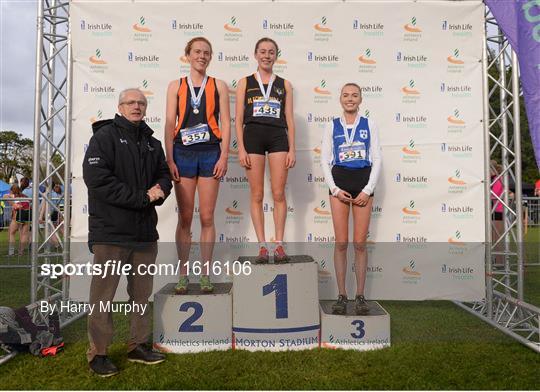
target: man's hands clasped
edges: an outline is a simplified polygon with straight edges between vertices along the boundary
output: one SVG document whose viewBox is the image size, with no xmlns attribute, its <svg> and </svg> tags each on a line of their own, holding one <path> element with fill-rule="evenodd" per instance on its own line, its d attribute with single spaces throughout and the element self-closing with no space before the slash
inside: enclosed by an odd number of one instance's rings
<svg viewBox="0 0 540 392">
<path fill-rule="evenodd" d="M 155 184 L 152 188 L 148 189 L 147 194 L 150 200 L 150 202 L 153 202 L 161 198 L 165 198 L 164 192 L 162 190 L 159 184 Z"/>
</svg>

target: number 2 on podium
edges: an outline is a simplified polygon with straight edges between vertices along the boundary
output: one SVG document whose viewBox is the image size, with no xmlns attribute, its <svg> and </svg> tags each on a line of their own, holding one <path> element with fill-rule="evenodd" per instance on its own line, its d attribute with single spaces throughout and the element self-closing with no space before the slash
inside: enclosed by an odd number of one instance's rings
<svg viewBox="0 0 540 392">
<path fill-rule="evenodd" d="M 287 279 L 287 274 L 277 274 L 273 281 L 272 281 L 263 287 L 263 297 L 275 291 L 276 319 L 281 319 L 288 318 L 288 302 Z"/>
<path fill-rule="evenodd" d="M 180 306 L 179 311 L 182 312 L 186 312 L 190 309 L 194 310 L 193 314 L 189 317 L 181 324 L 179 328 L 179 332 L 203 332 L 203 325 L 192 325 L 203 315 L 203 308 L 201 304 L 197 302 L 185 302 Z"/>
</svg>

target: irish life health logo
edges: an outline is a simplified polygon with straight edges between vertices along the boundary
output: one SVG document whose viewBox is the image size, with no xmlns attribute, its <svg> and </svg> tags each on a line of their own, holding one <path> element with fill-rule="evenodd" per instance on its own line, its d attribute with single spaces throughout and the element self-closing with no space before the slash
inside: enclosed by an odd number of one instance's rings
<svg viewBox="0 0 540 392">
<path fill-rule="evenodd" d="M 160 59 L 158 55 L 150 53 L 140 53 L 129 51 L 127 54 L 127 58 L 129 63 L 134 65 L 138 65 L 139 68 L 146 69 L 158 69 L 160 66 Z"/>
<path fill-rule="evenodd" d="M 421 39 L 422 35 L 422 29 L 419 25 L 416 17 L 412 16 L 410 20 L 405 24 L 403 26 L 404 33 L 403 37 L 403 41 L 408 42 L 417 42 Z"/>
<path fill-rule="evenodd" d="M 444 20 L 441 23 L 441 27 L 442 31 L 447 32 L 451 34 L 455 37 L 468 38 L 472 37 L 473 30 L 473 26 L 469 23 L 455 23 L 454 21 Z"/>
<path fill-rule="evenodd" d="M 97 73 L 101 74 L 106 73 L 104 72 L 108 70 L 107 60 L 106 62 L 105 57 L 101 50 L 102 49 L 97 48 L 94 53 L 90 56 L 89 55 L 90 71 L 92 73 Z"/>
<path fill-rule="evenodd" d="M 148 25 L 145 16 L 140 16 L 137 22 L 132 25 L 133 35 L 133 41 L 138 42 L 148 42 L 152 36 L 151 29 Z"/>
<path fill-rule="evenodd" d="M 328 42 L 333 36 L 332 28 L 330 27 L 326 16 L 322 16 L 318 22 L 313 25 L 314 31 L 314 40 L 320 42 Z"/>
<path fill-rule="evenodd" d="M 295 30 L 295 26 L 293 22 L 284 20 L 264 19 L 262 23 L 262 27 L 265 32 L 271 32 L 274 36 L 279 37 L 290 37 L 294 36 Z"/>
<path fill-rule="evenodd" d="M 396 55 L 396 62 L 400 65 L 406 66 L 407 68 L 420 69 L 426 68 L 428 63 L 428 59 L 427 55 L 420 53 L 415 53 L 413 54 L 408 52 L 402 51 L 398 51 Z"/>
<path fill-rule="evenodd" d="M 218 62 L 223 62 L 227 64 L 230 68 L 237 69 L 243 69 L 249 67 L 249 55 L 240 52 L 238 53 L 221 52 L 221 51 L 217 53 L 217 58 Z"/>
<path fill-rule="evenodd" d="M 317 104 L 326 104 L 332 99 L 332 95 L 330 91 L 327 87 L 326 79 L 322 79 L 319 84 L 315 87 L 313 88 L 314 96 L 314 103 Z"/>
<path fill-rule="evenodd" d="M 474 219 L 474 215 L 475 211 L 473 207 L 467 204 L 461 204 L 441 203 L 441 208 L 440 210 L 442 215 L 445 216 L 449 215 L 457 220 L 465 220 Z"/>
<path fill-rule="evenodd" d="M 430 183 L 430 179 L 426 176 L 422 175 L 406 175 L 399 172 L 394 175 L 395 183 L 402 184 L 408 188 L 413 189 L 426 189 Z"/>
<path fill-rule="evenodd" d="M 340 59 L 338 55 L 333 53 L 318 53 L 311 51 L 307 51 L 307 57 L 308 63 L 313 64 L 317 64 L 319 68 L 337 68 L 339 64 Z"/>
<path fill-rule="evenodd" d="M 224 31 L 225 29 L 224 37 L 224 41 L 233 42 L 237 42 L 243 37 L 242 30 L 239 26 L 238 20 L 235 16 L 231 16 L 228 21 L 224 24 Z"/>
<path fill-rule="evenodd" d="M 200 22 L 192 21 L 185 21 L 181 19 L 171 19 L 171 29 L 175 31 L 181 32 L 184 36 L 189 37 L 204 36 L 204 24 Z"/>
<path fill-rule="evenodd" d="M 443 264 L 441 267 L 441 273 L 448 276 L 452 279 L 457 280 L 470 280 L 474 279 L 474 272 L 475 272 L 473 267 L 465 266 L 458 266 Z"/>
<path fill-rule="evenodd" d="M 473 155 L 473 146 L 465 143 L 441 143 L 440 151 L 444 154 L 451 154 L 453 158 L 466 159 L 471 159 Z"/>
<path fill-rule="evenodd" d="M 406 113 L 398 112 L 395 116 L 395 121 L 396 123 L 404 126 L 409 129 L 423 129 L 427 128 L 428 120 L 427 114 L 419 113 Z"/>
<path fill-rule="evenodd" d="M 353 19 L 352 27 L 353 31 L 359 31 L 363 37 L 369 37 L 371 38 L 376 37 L 384 37 L 384 28 L 385 28 L 383 23 L 379 21 L 365 20 L 358 18 Z"/>
<path fill-rule="evenodd" d="M 82 19 L 79 26 L 81 31 L 89 32 L 93 37 L 112 37 L 113 33 L 113 26 L 111 23 L 103 22 L 96 23 L 90 21 L 86 19 Z"/>
<path fill-rule="evenodd" d="M 117 94 L 116 89 L 113 85 L 101 84 L 99 85 L 95 84 L 91 84 L 86 81 L 83 85 L 83 92 L 85 95 L 88 94 L 99 99 L 117 99 Z"/>
<path fill-rule="evenodd" d="M 367 48 L 363 51 L 363 53 L 358 56 L 359 66 L 359 73 L 373 73 L 377 68 L 377 61 L 374 56 L 372 50 L 373 49 Z"/>
<path fill-rule="evenodd" d="M 452 98 L 459 99 L 466 98 L 470 98 L 472 95 L 472 87 L 467 84 L 449 84 L 445 82 L 441 82 L 440 89 L 440 93 L 448 95 Z"/>
</svg>

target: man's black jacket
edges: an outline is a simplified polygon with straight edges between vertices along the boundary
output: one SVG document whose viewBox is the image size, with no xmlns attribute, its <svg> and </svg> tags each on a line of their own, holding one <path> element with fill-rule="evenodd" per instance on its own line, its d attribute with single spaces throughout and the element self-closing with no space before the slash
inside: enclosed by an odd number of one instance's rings
<svg viewBox="0 0 540 392">
<path fill-rule="evenodd" d="M 172 185 L 168 167 L 160 141 L 150 135 L 154 133 L 144 121 L 137 125 L 117 114 L 114 119 L 95 122 L 93 126 L 94 134 L 90 140 L 83 163 L 83 177 L 88 189 L 89 238 L 89 247 L 97 243 L 135 243 L 156 241 L 159 237 L 156 229 L 157 217 L 155 206 L 163 204 L 164 198 L 150 203 L 147 194 L 147 190 L 158 183 L 167 198 L 170 193 Z"/>
</svg>

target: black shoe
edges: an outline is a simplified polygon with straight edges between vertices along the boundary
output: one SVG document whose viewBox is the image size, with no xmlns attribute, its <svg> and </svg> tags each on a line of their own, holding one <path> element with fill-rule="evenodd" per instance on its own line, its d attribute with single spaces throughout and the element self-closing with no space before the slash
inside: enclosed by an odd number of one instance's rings
<svg viewBox="0 0 540 392">
<path fill-rule="evenodd" d="M 101 377 L 109 377 L 118 374 L 119 372 L 118 368 L 114 365 L 106 355 L 96 355 L 89 364 L 90 369 L 97 375 Z"/>
<path fill-rule="evenodd" d="M 355 299 L 355 311 L 357 315 L 365 315 L 369 314 L 370 309 L 368 304 L 363 295 L 357 295 Z"/>
<path fill-rule="evenodd" d="M 339 295 L 338 298 L 337 302 L 332 305 L 332 313 L 335 314 L 342 314 L 340 315 L 346 314 L 348 298 L 344 295 Z"/>
<path fill-rule="evenodd" d="M 155 352 L 150 348 L 145 345 L 138 345 L 136 348 L 128 353 L 128 361 L 133 362 L 144 363 L 142 364 L 152 365 L 160 363 L 165 361 L 165 355 Z"/>
</svg>

